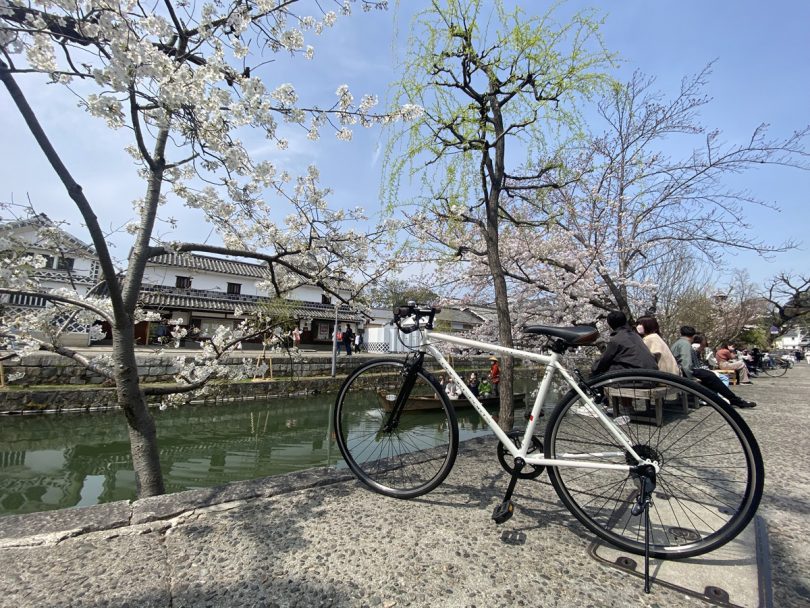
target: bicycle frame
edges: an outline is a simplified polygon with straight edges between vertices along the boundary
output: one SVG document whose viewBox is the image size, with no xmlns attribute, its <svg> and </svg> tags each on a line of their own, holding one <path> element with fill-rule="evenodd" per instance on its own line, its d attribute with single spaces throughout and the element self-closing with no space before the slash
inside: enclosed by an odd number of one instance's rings
<svg viewBox="0 0 810 608">
<path fill-rule="evenodd" d="M 620 470 L 629 472 L 634 466 L 596 462 L 582 459 L 607 455 L 602 453 L 568 454 L 559 455 L 555 459 L 527 456 L 539 415 L 555 373 L 559 373 L 564 379 L 584 400 L 586 406 L 605 428 L 639 464 L 651 464 L 658 471 L 658 464 L 640 458 L 633 448 L 627 436 L 620 428 L 580 387 L 578 383 L 559 362 L 560 354 L 543 355 L 431 331 L 421 326 L 418 330 L 421 336 L 419 350 L 431 355 L 461 390 L 477 412 L 514 458 L 520 457 L 528 464 L 538 466 L 553 466 Z M 434 341 L 445 342 L 490 352 L 494 352 L 524 360 L 537 362 L 546 366 L 520 447 L 508 437 L 463 380 L 434 345 Z"/>
</svg>

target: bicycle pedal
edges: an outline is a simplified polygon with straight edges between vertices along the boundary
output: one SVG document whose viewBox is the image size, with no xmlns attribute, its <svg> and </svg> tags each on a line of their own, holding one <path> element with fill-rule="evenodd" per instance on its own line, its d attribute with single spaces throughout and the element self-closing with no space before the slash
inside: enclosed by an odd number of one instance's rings
<svg viewBox="0 0 810 608">
<path fill-rule="evenodd" d="M 514 512 L 514 506 L 513 501 L 509 500 L 503 502 L 496 507 L 493 512 L 492 517 L 496 524 L 500 524 L 504 523 L 510 519 Z"/>
</svg>

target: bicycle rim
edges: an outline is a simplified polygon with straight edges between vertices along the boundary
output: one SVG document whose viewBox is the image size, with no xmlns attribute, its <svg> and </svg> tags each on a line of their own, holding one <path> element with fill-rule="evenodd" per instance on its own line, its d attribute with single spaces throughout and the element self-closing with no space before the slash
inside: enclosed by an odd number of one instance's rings
<svg viewBox="0 0 810 608">
<path fill-rule="evenodd" d="M 589 384 L 600 397 L 600 407 L 605 407 L 641 457 L 658 462 L 660 467 L 649 513 L 651 528 L 650 544 L 651 556 L 658 558 L 684 558 L 706 553 L 730 541 L 745 527 L 753 516 L 761 498 L 764 478 L 761 455 L 754 437 L 741 417 L 715 395 L 694 382 L 664 373 L 651 371 L 626 371 L 606 375 Z M 549 467 L 549 476 L 561 500 L 582 523 L 601 538 L 625 550 L 639 554 L 644 554 L 644 518 L 630 513 L 639 493 L 639 480 L 627 471 L 587 468 Z M 546 432 L 545 446 L 547 457 L 615 464 L 636 464 L 633 458 L 595 417 L 578 394 L 571 391 L 553 413 Z M 662 424 L 657 426 L 655 419 L 656 400 L 661 402 Z"/>
<path fill-rule="evenodd" d="M 764 372 L 769 376 L 774 377 L 779 377 L 785 375 L 788 367 L 788 364 L 781 362 L 775 362 L 772 366 L 768 366 L 764 368 Z"/>
<path fill-rule="evenodd" d="M 390 410 L 402 386 L 407 370 L 402 360 L 381 359 L 368 362 L 350 374 L 339 391 L 334 412 L 334 423 L 337 444 L 347 465 L 361 481 L 377 492 L 397 498 L 411 498 L 427 493 L 439 485 L 449 473 L 454 463 L 458 448 L 458 428 L 455 413 L 441 387 L 432 376 L 423 370 L 419 371 L 405 410 L 394 429 L 386 430 L 390 422 Z"/>
</svg>

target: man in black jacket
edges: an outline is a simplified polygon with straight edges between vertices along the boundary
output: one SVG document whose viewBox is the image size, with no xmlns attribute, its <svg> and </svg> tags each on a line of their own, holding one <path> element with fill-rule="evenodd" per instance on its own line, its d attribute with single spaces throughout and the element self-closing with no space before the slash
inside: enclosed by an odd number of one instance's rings
<svg viewBox="0 0 810 608">
<path fill-rule="evenodd" d="M 592 375 L 623 369 L 659 369 L 656 360 L 637 332 L 630 328 L 627 324 L 627 319 L 624 313 L 620 311 L 613 311 L 607 315 L 607 322 L 612 331 L 610 339 L 604 352 L 598 361 L 592 366 Z"/>
</svg>

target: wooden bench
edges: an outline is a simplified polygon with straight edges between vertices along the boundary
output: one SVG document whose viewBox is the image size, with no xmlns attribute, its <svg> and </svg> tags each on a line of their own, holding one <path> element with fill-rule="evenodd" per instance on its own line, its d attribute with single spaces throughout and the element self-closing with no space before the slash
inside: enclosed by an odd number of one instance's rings
<svg viewBox="0 0 810 608">
<path fill-rule="evenodd" d="M 663 407 L 665 399 L 678 395 L 665 386 L 651 389 L 633 388 L 605 388 L 605 393 L 608 398 L 608 402 L 612 407 L 614 416 L 627 415 L 632 421 L 653 422 L 660 427 L 663 422 Z M 645 414 L 620 412 L 620 407 L 628 408 L 625 404 L 628 400 L 632 402 L 642 401 L 645 405 L 644 412 L 649 411 L 654 408 L 654 415 L 650 416 Z M 685 392 L 680 392 L 680 403 L 683 413 L 688 413 L 689 409 L 688 397 Z"/>
</svg>

